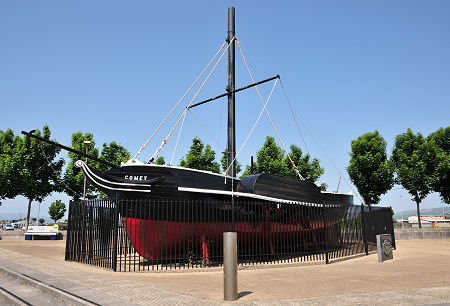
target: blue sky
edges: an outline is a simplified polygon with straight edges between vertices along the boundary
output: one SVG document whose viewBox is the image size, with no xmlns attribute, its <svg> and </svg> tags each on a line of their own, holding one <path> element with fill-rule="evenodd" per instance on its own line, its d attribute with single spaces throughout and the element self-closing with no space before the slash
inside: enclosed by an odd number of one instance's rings
<svg viewBox="0 0 450 306">
<path fill-rule="evenodd" d="M 53 138 L 64 144 L 70 144 L 71 134 L 76 131 L 93 132 L 98 147 L 105 142 L 117 141 L 135 153 L 151 134 L 222 44 L 226 36 L 228 5 L 236 6 L 236 33 L 255 79 L 259 80 L 280 74 L 297 117 L 311 155 L 319 158 L 326 172 L 320 181 L 328 183 L 330 190 L 336 190 L 340 174 L 347 177 L 345 168 L 348 164 L 351 141 L 364 133 L 378 129 L 386 140 L 390 152 L 395 136 L 408 128 L 426 135 L 440 127 L 450 125 L 450 1 L 440 1 L 159 1 L 22 1 L 2 0 L 0 4 L 0 101 L 1 109 L 0 130 L 10 128 L 17 132 L 50 126 Z M 173 164 L 177 164 L 186 152 L 193 137 L 198 136 L 220 153 L 226 144 L 226 112 L 224 99 L 191 111 L 195 114 L 187 116 Z M 286 145 L 294 143 L 304 147 L 281 89 L 278 84 L 269 105 L 269 111 Z M 237 147 L 242 145 L 260 111 L 260 103 L 254 89 L 237 95 Z M 268 120 L 264 115 L 239 158 L 245 165 L 263 143 L 266 135 L 275 135 Z M 382 206 L 392 206 L 396 211 L 415 208 L 406 191 L 397 186 L 382 198 Z M 226 57 L 197 100 L 223 93 L 226 85 Z M 148 160 L 177 119 L 175 115 L 142 153 L 141 159 Z M 26 199 L 20 197 L 3 202 L 0 213 L 26 213 Z M 251 83 L 237 50 L 237 87 Z M 178 129 L 161 155 L 170 161 L 176 141 Z M 423 202 L 422 207 L 442 207 L 438 195 L 432 194 Z M 65 195 L 57 194 L 46 199 L 41 206 L 41 215 L 55 199 L 68 200 Z M 339 190 L 345 192 L 355 189 L 342 180 Z M 265 100 L 271 88 L 269 84 L 260 88 Z M 31 215 L 37 215 L 37 202 Z"/>
</svg>

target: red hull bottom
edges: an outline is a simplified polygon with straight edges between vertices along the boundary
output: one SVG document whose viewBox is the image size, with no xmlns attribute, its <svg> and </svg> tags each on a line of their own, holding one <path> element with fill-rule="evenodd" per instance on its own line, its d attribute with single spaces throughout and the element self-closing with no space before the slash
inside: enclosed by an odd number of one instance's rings
<svg viewBox="0 0 450 306">
<path fill-rule="evenodd" d="M 149 260 L 184 258 L 189 255 L 194 256 L 201 254 L 208 262 L 208 250 L 216 250 L 221 247 L 222 233 L 232 230 L 231 222 L 200 222 L 192 223 L 152 220 L 146 220 L 134 218 L 123 218 L 126 233 L 137 253 Z M 235 230 L 238 236 L 239 247 L 246 249 L 256 246 L 265 253 L 274 254 L 274 246 L 281 242 L 301 244 L 323 244 L 324 239 L 323 232 L 323 222 L 318 221 L 310 222 L 306 225 L 271 222 L 235 222 Z"/>
</svg>

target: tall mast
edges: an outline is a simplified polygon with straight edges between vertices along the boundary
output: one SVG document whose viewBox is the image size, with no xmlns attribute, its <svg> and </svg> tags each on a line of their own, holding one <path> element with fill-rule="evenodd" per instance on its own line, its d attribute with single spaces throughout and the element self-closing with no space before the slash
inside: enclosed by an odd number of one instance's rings
<svg viewBox="0 0 450 306">
<path fill-rule="evenodd" d="M 228 171 L 229 176 L 235 177 L 235 162 L 233 162 L 235 157 L 235 92 L 234 94 L 235 86 L 235 40 L 231 41 L 235 36 L 235 7 L 228 7 L 228 31 L 227 42 L 231 42 L 228 51 L 228 83 L 227 87 L 228 97 L 228 123 L 227 127 L 228 139 L 227 149 L 228 155 L 228 165 L 232 164 Z"/>
</svg>

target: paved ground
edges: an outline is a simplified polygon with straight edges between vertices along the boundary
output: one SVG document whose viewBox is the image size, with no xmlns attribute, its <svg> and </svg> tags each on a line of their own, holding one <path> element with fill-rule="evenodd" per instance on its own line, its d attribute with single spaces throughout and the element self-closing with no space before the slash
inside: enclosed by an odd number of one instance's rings
<svg viewBox="0 0 450 306">
<path fill-rule="evenodd" d="M 239 303 L 263 305 L 334 305 L 338 305 L 429 304 L 450 305 L 450 240 L 408 240 L 397 242 L 397 249 L 394 253 L 394 260 L 381 263 L 377 262 L 377 254 L 338 261 L 329 264 L 289 267 L 271 267 L 267 269 L 246 268 L 239 271 Z M 92 289 L 88 294 L 106 294 L 138 304 L 149 305 L 163 305 L 172 304 L 187 305 L 223 303 L 223 275 L 221 271 L 176 273 L 128 272 L 116 273 L 81 264 L 64 261 L 64 241 L 14 241 L 2 240 L 0 244 L 0 265 L 5 265 L 46 277 L 63 280 Z"/>
</svg>

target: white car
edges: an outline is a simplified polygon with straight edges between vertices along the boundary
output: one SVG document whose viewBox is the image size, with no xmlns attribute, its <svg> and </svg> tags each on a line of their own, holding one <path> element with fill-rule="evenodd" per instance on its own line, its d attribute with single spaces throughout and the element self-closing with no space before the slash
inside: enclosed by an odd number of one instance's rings
<svg viewBox="0 0 450 306">
<path fill-rule="evenodd" d="M 3 226 L 3 230 L 14 230 L 14 226 L 10 224 L 4 224 Z"/>
</svg>

